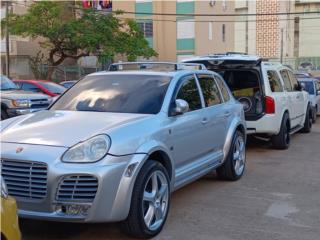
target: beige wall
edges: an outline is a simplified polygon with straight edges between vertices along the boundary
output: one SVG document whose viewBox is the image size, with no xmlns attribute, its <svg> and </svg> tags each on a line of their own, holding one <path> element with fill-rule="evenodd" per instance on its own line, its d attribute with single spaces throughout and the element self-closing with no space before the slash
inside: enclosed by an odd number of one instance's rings
<svg viewBox="0 0 320 240">
<path fill-rule="evenodd" d="M 203 20 L 212 22 L 212 30 L 213 36 L 211 41 L 209 38 L 209 22 L 196 22 L 195 27 L 195 55 L 201 55 L 213 53 L 220 53 L 230 51 L 234 51 L 234 23 L 230 22 L 214 22 L 223 20 L 226 21 L 233 21 L 235 17 L 210 17 L 196 16 L 195 19 L 197 21 Z M 226 1 L 226 5 L 227 7 L 225 11 L 223 10 L 222 1 L 217 1 L 213 7 L 209 5 L 209 1 L 195 1 L 195 13 L 210 14 L 227 14 L 234 13 L 234 1 Z M 226 33 L 225 34 L 225 42 L 222 41 L 222 25 L 225 24 Z"/>
</svg>

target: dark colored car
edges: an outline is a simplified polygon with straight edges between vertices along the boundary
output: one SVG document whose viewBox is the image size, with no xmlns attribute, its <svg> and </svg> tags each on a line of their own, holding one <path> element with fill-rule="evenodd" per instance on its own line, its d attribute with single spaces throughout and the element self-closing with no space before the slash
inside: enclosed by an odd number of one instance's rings
<svg viewBox="0 0 320 240">
<path fill-rule="evenodd" d="M 66 88 L 56 83 L 50 81 L 44 80 L 14 80 L 14 81 L 19 88 L 26 91 L 30 91 L 34 92 L 43 93 L 52 97 L 54 97 L 62 94 L 66 89 Z"/>
</svg>

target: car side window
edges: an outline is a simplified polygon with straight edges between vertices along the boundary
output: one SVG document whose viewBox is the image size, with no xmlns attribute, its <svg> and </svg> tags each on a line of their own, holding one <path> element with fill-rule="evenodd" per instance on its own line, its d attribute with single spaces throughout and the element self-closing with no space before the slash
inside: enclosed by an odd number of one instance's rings
<svg viewBox="0 0 320 240">
<path fill-rule="evenodd" d="M 267 73 L 270 86 L 272 92 L 283 92 L 283 88 L 279 77 L 277 72 L 276 71 L 268 70 Z"/>
<path fill-rule="evenodd" d="M 203 95 L 205 103 L 205 106 L 208 107 L 222 103 L 222 98 L 219 91 L 218 87 L 212 75 L 202 74 L 198 74 L 197 77 L 202 90 Z"/>
<path fill-rule="evenodd" d="M 226 102 L 230 100 L 230 96 L 227 85 L 226 84 L 222 78 L 217 76 L 215 76 L 215 79 L 219 87 L 223 97 L 224 101 Z"/>
<path fill-rule="evenodd" d="M 41 90 L 36 86 L 32 84 L 27 83 L 23 83 L 22 85 L 22 89 L 26 91 L 39 92 L 41 92 Z"/>
<path fill-rule="evenodd" d="M 287 70 L 281 70 L 280 73 L 284 83 L 285 90 L 289 92 L 293 91 L 293 88 L 290 81 L 289 76 L 287 72 Z"/>
<path fill-rule="evenodd" d="M 194 75 L 190 76 L 188 76 L 184 78 L 177 95 L 176 98 L 177 99 L 181 99 L 186 101 L 189 105 L 189 111 L 192 111 L 197 110 L 202 108 L 201 100 L 196 82 Z"/>
<path fill-rule="evenodd" d="M 299 86 L 298 81 L 297 79 L 291 71 L 287 71 L 292 85 L 294 90 L 296 90 L 298 87 Z"/>
</svg>

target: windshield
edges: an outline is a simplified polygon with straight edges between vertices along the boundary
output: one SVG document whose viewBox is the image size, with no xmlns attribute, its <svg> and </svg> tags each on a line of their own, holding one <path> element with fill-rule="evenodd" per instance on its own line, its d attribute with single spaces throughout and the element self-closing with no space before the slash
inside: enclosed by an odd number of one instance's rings
<svg viewBox="0 0 320 240">
<path fill-rule="evenodd" d="M 171 77 L 156 75 L 136 75 L 123 74 L 119 75 L 110 75 L 90 76 L 86 77 L 77 83 L 67 92 L 57 100 L 51 108 L 53 110 L 89 111 L 108 112 L 130 113 L 149 114 L 155 114 L 160 111 Z"/>
<path fill-rule="evenodd" d="M 313 82 L 309 81 L 300 81 L 301 84 L 302 82 L 305 86 L 303 88 L 304 90 L 308 92 L 308 93 L 313 95 L 314 93 L 315 95 L 314 86 Z"/>
<path fill-rule="evenodd" d="M 66 88 L 62 86 L 55 83 L 49 82 L 39 82 L 37 83 L 51 92 L 57 94 L 62 94 L 66 89 Z"/>
<path fill-rule="evenodd" d="M 5 76 L 2 75 L 0 76 L 1 80 L 1 90 L 12 90 L 17 89 L 17 87 L 14 82 Z"/>
</svg>

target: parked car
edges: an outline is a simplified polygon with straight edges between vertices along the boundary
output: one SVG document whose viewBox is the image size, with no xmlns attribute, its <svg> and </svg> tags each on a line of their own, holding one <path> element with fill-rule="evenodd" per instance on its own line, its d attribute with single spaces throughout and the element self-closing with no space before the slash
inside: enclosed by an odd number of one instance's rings
<svg viewBox="0 0 320 240">
<path fill-rule="evenodd" d="M 298 78 L 313 78 L 313 75 L 310 73 L 303 71 L 298 71 L 293 73 L 295 74 L 294 75 Z"/>
<path fill-rule="evenodd" d="M 77 81 L 78 80 L 72 80 L 68 81 L 65 81 L 58 83 L 67 89 L 73 86 Z"/>
<path fill-rule="evenodd" d="M 309 100 L 311 104 L 313 112 L 313 122 L 316 122 L 317 115 L 320 114 L 320 81 L 316 79 L 310 78 L 299 78 L 298 80 L 301 84 L 303 87 L 303 89 L 309 93 Z"/>
<path fill-rule="evenodd" d="M 279 63 L 269 62 L 264 62 L 260 57 L 241 54 L 226 54 L 202 56 L 184 60 L 185 63 L 198 63 L 203 64 L 210 70 L 216 71 L 223 77 L 236 99 L 243 104 L 247 123 L 247 128 L 248 134 L 253 134 L 270 139 L 275 149 L 287 149 L 290 144 L 290 134 L 294 133 L 300 130 L 307 133 L 310 132 L 312 125 L 312 112 L 311 105 L 308 94 L 302 89 L 296 78 L 291 70 Z"/>
<path fill-rule="evenodd" d="M 17 207 L 15 199 L 9 196 L 8 193 L 6 185 L 4 181 L 0 175 L 1 187 L 1 217 L 2 221 L 1 222 L 1 239 L 4 240 L 20 240 L 21 238 L 21 234 L 19 228 L 18 218 L 17 213 Z"/>
<path fill-rule="evenodd" d="M 14 81 L 20 89 L 28 91 L 37 92 L 39 92 L 50 96 L 53 97 L 57 96 L 63 93 L 66 89 L 66 88 L 56 83 L 50 81 L 44 80 L 14 80 Z"/>
<path fill-rule="evenodd" d="M 51 98 L 46 95 L 19 90 L 15 84 L 10 79 L 3 75 L 0 75 L 1 83 L 1 120 L 20 115 L 34 112 L 46 109 L 51 103 Z"/>
<path fill-rule="evenodd" d="M 234 99 L 221 77 L 216 73 L 205 70 L 186 70 L 182 64 L 168 64 L 166 70 L 98 72 L 87 76 L 72 87 L 53 104 L 49 110 L 27 116 L 4 121 L 1 126 L 1 137 L 2 174 L 5 180 L 12 180 L 7 190 L 18 199 L 19 213 L 21 217 L 49 220 L 83 222 L 108 222 L 123 221 L 123 226 L 129 234 L 138 237 L 152 237 L 160 232 L 166 220 L 170 205 L 170 196 L 172 192 L 185 185 L 216 169 L 220 179 L 237 180 L 244 174 L 245 164 L 246 125 L 242 105 Z M 143 64 L 158 65 L 155 63 L 134 63 L 139 66 Z M 122 67 L 130 65 L 122 63 Z"/>
</svg>

